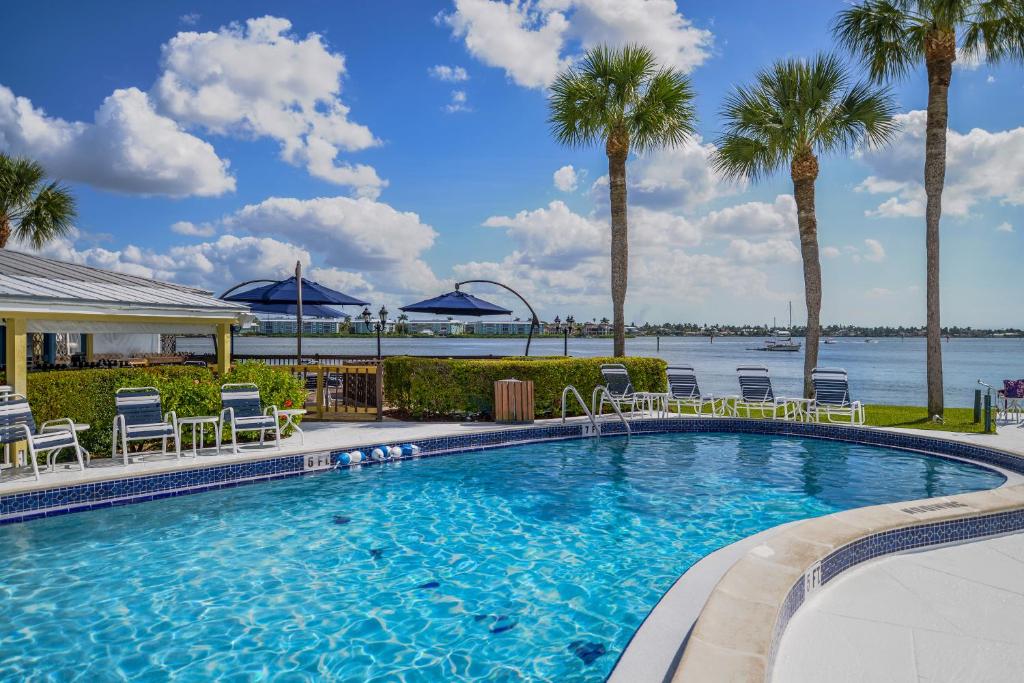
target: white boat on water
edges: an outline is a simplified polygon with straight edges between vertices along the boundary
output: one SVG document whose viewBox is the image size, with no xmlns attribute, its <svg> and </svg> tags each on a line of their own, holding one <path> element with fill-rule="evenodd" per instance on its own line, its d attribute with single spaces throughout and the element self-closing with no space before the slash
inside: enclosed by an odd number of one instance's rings
<svg viewBox="0 0 1024 683">
<path fill-rule="evenodd" d="M 748 348 L 748 350 L 773 352 L 798 352 L 801 348 L 801 343 L 793 341 L 790 330 L 792 327 L 792 305 L 789 301 L 789 329 L 781 330 L 777 329 L 773 321 L 773 335 L 766 340 L 762 346 Z"/>
</svg>

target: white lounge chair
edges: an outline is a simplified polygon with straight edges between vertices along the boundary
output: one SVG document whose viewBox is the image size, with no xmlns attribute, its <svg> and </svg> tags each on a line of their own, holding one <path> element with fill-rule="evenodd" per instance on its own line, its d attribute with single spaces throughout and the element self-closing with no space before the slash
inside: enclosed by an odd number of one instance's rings
<svg viewBox="0 0 1024 683">
<path fill-rule="evenodd" d="M 814 390 L 814 401 L 811 410 L 817 421 L 821 421 L 823 414 L 828 422 L 838 422 L 837 417 L 842 421 L 857 425 L 863 425 L 865 421 L 864 407 L 860 401 L 851 401 L 847 372 L 840 368 L 815 368 L 812 372 L 812 382 Z"/>
<path fill-rule="evenodd" d="M 697 414 L 701 414 L 705 405 L 709 406 L 712 415 L 719 415 L 714 395 L 702 393 L 693 367 L 688 365 L 679 365 L 677 366 L 669 366 L 666 371 L 669 394 L 668 404 L 670 409 L 675 408 L 678 413 L 684 407 L 693 407 Z"/>
<path fill-rule="evenodd" d="M 221 425 L 229 424 L 231 428 L 231 439 L 234 453 L 238 453 L 237 431 L 260 431 L 260 446 L 264 444 L 266 430 L 274 432 L 276 449 L 280 449 L 280 424 L 277 406 L 272 406 L 262 409 L 258 385 L 249 383 L 231 384 L 222 384 L 221 391 L 222 404 Z"/>
<path fill-rule="evenodd" d="M 636 409 L 636 394 L 627 369 L 623 364 L 603 364 L 600 370 L 607 392 L 601 392 L 601 397 L 597 406 L 592 406 L 595 415 L 602 415 L 605 403 L 611 403 L 618 407 L 621 412 L 627 405 L 631 413 Z"/>
<path fill-rule="evenodd" d="M 790 399 L 775 396 L 773 390 L 768 369 L 763 366 L 751 366 L 737 366 L 737 372 L 741 395 L 735 399 L 734 409 L 736 414 L 743 408 L 746 412 L 746 416 L 751 417 L 752 410 L 759 410 L 762 416 L 767 416 L 770 412 L 772 418 L 779 418 L 788 419 L 794 415 Z"/>
<path fill-rule="evenodd" d="M 154 387 L 128 387 L 119 389 L 115 393 L 116 414 L 113 425 L 112 457 L 116 459 L 119 438 L 120 437 L 124 465 L 128 465 L 128 442 L 133 441 L 160 439 L 162 444 L 161 454 L 167 454 L 167 443 L 169 438 L 173 438 L 176 456 L 180 459 L 181 453 L 176 413 L 172 410 L 164 415 L 159 390 Z"/>
<path fill-rule="evenodd" d="M 81 469 L 84 471 L 83 450 L 79 444 L 72 419 L 66 418 L 56 419 L 47 421 L 37 428 L 27 397 L 16 393 L 0 394 L 0 442 L 6 446 L 13 443 L 24 441 L 27 445 L 27 455 L 37 481 L 41 478 L 35 455 L 45 453 L 47 457 L 47 469 L 53 466 L 60 451 L 67 448 L 73 449 Z"/>
</svg>

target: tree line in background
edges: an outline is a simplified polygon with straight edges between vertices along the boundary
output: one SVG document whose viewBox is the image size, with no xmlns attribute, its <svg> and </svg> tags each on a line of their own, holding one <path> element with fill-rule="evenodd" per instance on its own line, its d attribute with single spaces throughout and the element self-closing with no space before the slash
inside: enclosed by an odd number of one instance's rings
<svg viewBox="0 0 1024 683">
<path fill-rule="evenodd" d="M 930 416 L 944 414 L 939 275 L 941 200 L 945 177 L 949 90 L 955 59 L 982 60 L 992 64 L 1005 60 L 1024 61 L 1024 3 L 1020 0 L 858 0 L 838 14 L 833 26 L 834 37 L 865 67 L 867 79 L 855 83 L 848 67 L 835 55 L 822 54 L 806 59 L 783 59 L 758 73 L 751 85 L 739 86 L 727 98 L 721 111 L 725 124 L 713 162 L 724 175 L 758 180 L 788 167 L 793 185 L 804 277 L 807 314 L 804 384 L 806 396 L 812 391 L 810 375 L 817 362 L 820 336 L 821 275 L 814 190 L 820 170 L 819 157 L 865 145 L 884 145 L 894 133 L 895 102 L 885 84 L 907 78 L 923 62 L 928 84 L 924 177 L 925 196 L 927 408 Z M 611 228 L 611 281 L 615 356 L 625 356 L 624 303 L 627 289 L 628 243 L 626 160 L 630 152 L 682 145 L 695 131 L 694 93 L 688 75 L 658 65 L 650 49 L 632 44 L 621 48 L 601 46 L 590 49 L 578 66 L 570 67 L 555 80 L 549 99 L 549 123 L 555 140 L 572 147 L 604 144 L 608 163 Z"/>
</svg>

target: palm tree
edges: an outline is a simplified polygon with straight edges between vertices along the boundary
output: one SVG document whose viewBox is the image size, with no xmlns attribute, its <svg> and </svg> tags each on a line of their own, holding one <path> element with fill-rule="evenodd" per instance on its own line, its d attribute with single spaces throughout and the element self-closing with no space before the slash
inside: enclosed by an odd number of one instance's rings
<svg viewBox="0 0 1024 683">
<path fill-rule="evenodd" d="M 51 240 L 69 233 L 76 215 L 75 200 L 67 188 L 55 181 L 44 183 L 45 171 L 39 163 L 23 158 L 14 158 L 0 153 L 0 248 L 5 248 L 12 235 L 17 239 L 38 248 Z"/>
<path fill-rule="evenodd" d="M 895 130 L 893 119 L 895 105 L 887 89 L 863 83 L 852 83 L 847 70 L 839 59 L 832 55 L 822 54 L 810 60 L 789 59 L 780 61 L 757 75 L 753 85 L 738 88 L 726 99 L 722 112 L 726 122 L 726 130 L 719 140 L 713 162 L 718 171 L 728 177 L 760 179 L 788 166 L 793 185 L 803 265 L 807 319 L 804 371 L 804 394 L 809 397 L 812 391 L 811 372 L 817 364 L 820 337 L 821 275 L 815 203 L 815 184 L 819 171 L 818 155 L 847 151 L 863 143 L 875 145 L 885 142 Z"/>
<path fill-rule="evenodd" d="M 556 141 L 571 147 L 604 143 L 608 164 L 611 222 L 611 285 L 614 325 L 614 356 L 625 356 L 624 307 L 628 276 L 628 250 L 626 161 L 631 150 L 641 152 L 680 145 L 694 133 L 695 112 L 692 103 L 694 95 L 688 76 L 674 69 L 658 66 L 652 52 L 644 46 L 628 45 L 620 49 L 603 46 L 594 47 L 587 52 L 578 67 L 568 69 L 558 76 L 551 87 L 548 121 Z"/>
<path fill-rule="evenodd" d="M 398 326 L 403 334 L 406 332 L 406 323 L 409 319 L 407 314 L 403 312 L 398 316 L 397 320 L 399 324 Z"/>
<path fill-rule="evenodd" d="M 1024 4 L 1018 0 L 862 0 L 838 15 L 834 28 L 837 39 L 861 59 L 872 77 L 879 82 L 904 78 L 923 61 L 927 70 L 928 90 L 924 172 L 926 234 L 927 396 L 929 415 L 943 415 L 944 405 L 941 348 L 940 295 L 940 233 L 941 199 L 945 177 L 948 95 L 953 65 L 959 49 L 969 59 L 985 58 L 990 64 L 1006 59 L 1024 61 Z"/>
</svg>

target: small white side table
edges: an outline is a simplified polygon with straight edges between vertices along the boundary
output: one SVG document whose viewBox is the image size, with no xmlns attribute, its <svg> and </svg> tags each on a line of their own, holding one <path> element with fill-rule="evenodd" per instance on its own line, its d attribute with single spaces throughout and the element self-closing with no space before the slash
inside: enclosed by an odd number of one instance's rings
<svg viewBox="0 0 1024 683">
<path fill-rule="evenodd" d="M 212 425 L 215 431 L 216 445 L 216 453 L 219 455 L 221 451 L 221 440 L 220 419 L 216 416 L 198 416 L 194 417 L 184 417 L 177 420 L 179 428 L 191 426 L 192 430 L 192 458 L 198 457 L 198 443 L 204 439 L 206 425 Z M 199 442 L 196 438 L 197 426 L 199 434 Z"/>
<path fill-rule="evenodd" d="M 668 412 L 668 404 L 671 394 L 662 392 L 636 392 L 633 396 L 633 409 L 636 410 L 638 406 L 642 416 L 650 415 L 653 417 L 665 417 Z"/>
<path fill-rule="evenodd" d="M 787 398 L 787 403 L 793 404 L 792 420 L 799 421 L 810 422 L 813 418 L 813 411 L 815 404 L 815 400 L 807 398 Z"/>
<path fill-rule="evenodd" d="M 294 418 L 307 414 L 307 409 L 278 409 L 278 415 L 284 415 L 286 418 L 286 422 L 281 427 L 282 431 L 288 427 L 290 424 L 300 436 L 300 443 L 304 446 L 304 432 L 294 420 Z"/>
</svg>

